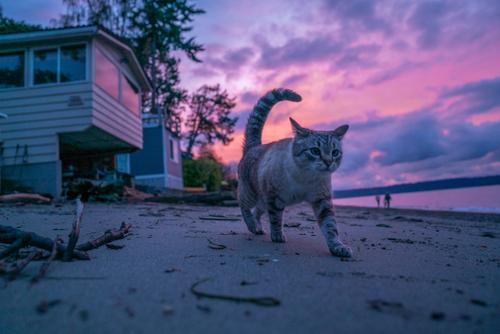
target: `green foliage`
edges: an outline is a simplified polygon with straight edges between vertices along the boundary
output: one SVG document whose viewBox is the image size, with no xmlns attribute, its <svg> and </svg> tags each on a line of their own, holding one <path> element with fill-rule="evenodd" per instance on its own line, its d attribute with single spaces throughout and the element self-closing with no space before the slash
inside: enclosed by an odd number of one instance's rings
<svg viewBox="0 0 500 334">
<path fill-rule="evenodd" d="M 3 15 L 3 10 L 0 5 L 0 34 L 18 33 L 23 32 L 27 32 L 41 30 L 42 26 L 25 23 L 24 21 L 16 21 L 12 19 L 8 18 Z"/>
<path fill-rule="evenodd" d="M 217 191 L 220 189 L 222 180 L 222 174 L 221 165 L 215 160 L 208 158 L 201 158 L 194 160 L 183 160 L 183 171 L 184 185 L 187 187 L 202 187 L 206 186 L 207 191 Z"/>
</svg>

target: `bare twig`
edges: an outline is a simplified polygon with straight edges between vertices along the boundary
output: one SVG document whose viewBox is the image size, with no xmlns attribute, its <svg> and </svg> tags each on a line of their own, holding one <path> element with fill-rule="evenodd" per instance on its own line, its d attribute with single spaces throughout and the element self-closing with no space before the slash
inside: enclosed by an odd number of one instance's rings
<svg viewBox="0 0 500 334">
<path fill-rule="evenodd" d="M 20 238 L 24 236 L 28 236 L 29 240 L 28 245 L 38 248 L 46 250 L 50 252 L 53 247 L 53 240 L 39 235 L 35 233 L 31 232 L 25 232 L 21 230 L 8 226 L 0 225 L 0 242 L 4 243 L 11 244 Z M 86 253 L 79 251 L 75 250 L 73 253 L 73 257 L 77 259 L 84 260 L 89 260 L 90 258 Z M 60 255 L 64 254 L 66 247 L 61 244 L 57 244 L 57 254 Z"/>
<path fill-rule="evenodd" d="M 13 242 L 11 244 L 8 248 L 1 252 L 0 253 L 0 259 L 2 259 L 16 252 L 21 248 L 27 245 L 30 239 L 30 235 L 24 235 L 19 238 Z"/>
<path fill-rule="evenodd" d="M 226 246 L 222 244 L 217 243 L 208 238 L 207 239 L 209 244 L 208 247 L 212 249 L 218 250 L 222 250 L 226 248 Z"/>
<path fill-rule="evenodd" d="M 42 264 L 38 273 L 31 281 L 32 286 L 39 282 L 44 276 L 45 275 L 53 260 L 56 258 L 57 254 L 57 246 L 62 240 L 58 237 L 57 236 L 53 242 L 53 245 L 50 257 L 43 263 Z"/>
<path fill-rule="evenodd" d="M 63 261 L 71 261 L 73 257 L 73 253 L 79 237 L 81 220 L 82 220 L 84 205 L 78 197 L 76 200 L 76 206 L 75 219 L 73 223 L 71 233 L 70 233 L 67 247 L 63 256 Z"/>
<path fill-rule="evenodd" d="M 204 292 L 196 290 L 196 287 L 202 283 L 209 281 L 211 279 L 204 279 L 194 283 L 191 287 L 190 290 L 193 294 L 199 298 L 206 298 L 224 300 L 236 302 L 240 303 L 250 303 L 255 304 L 261 306 L 267 306 L 269 307 L 274 306 L 278 306 L 282 303 L 279 300 L 272 297 L 244 297 L 227 295 L 223 295 L 211 293 Z"/>
<path fill-rule="evenodd" d="M 88 251 L 94 249 L 111 242 L 119 239 L 123 239 L 129 232 L 131 225 L 123 222 L 118 230 L 108 230 L 101 236 L 93 240 L 84 243 L 77 246 L 76 249 L 82 251 Z"/>
</svg>

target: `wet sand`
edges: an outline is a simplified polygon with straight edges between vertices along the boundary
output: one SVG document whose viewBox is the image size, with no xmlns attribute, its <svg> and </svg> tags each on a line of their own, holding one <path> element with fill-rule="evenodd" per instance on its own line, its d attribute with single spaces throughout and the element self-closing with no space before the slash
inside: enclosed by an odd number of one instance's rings
<svg viewBox="0 0 500 334">
<path fill-rule="evenodd" d="M 0 279 L 0 333 L 261 333 L 330 333 L 335 332 L 406 333 L 498 333 L 500 326 L 500 215 L 408 210 L 337 207 L 337 216 L 341 237 L 354 250 L 354 258 L 347 260 L 331 257 L 309 208 L 305 206 L 290 207 L 285 214 L 287 244 L 272 244 L 268 235 L 256 236 L 249 234 L 239 218 L 239 208 L 210 207 L 142 203 L 138 204 L 91 204 L 86 207 L 80 241 L 99 236 L 105 229 L 118 227 L 123 221 L 133 224 L 131 236 L 113 243 L 125 247 L 115 250 L 104 247 L 90 252 L 92 261 L 54 262 L 45 278 L 34 287 L 29 288 L 29 281 L 37 272 L 41 262 L 31 263 L 20 278 L 7 284 Z M 0 223 L 50 236 L 68 236 L 73 217 L 73 206 L 66 204 L 61 207 L 28 205 L 19 207 L 0 207 Z M 201 291 L 239 297 L 273 297 L 281 302 L 274 307 L 195 297 L 190 290 L 192 284 L 204 278 L 212 278 L 196 287 Z"/>
</svg>

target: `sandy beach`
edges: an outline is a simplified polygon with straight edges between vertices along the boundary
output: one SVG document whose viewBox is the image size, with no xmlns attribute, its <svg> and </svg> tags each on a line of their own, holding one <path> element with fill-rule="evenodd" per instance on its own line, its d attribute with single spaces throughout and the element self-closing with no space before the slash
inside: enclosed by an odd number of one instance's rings
<svg viewBox="0 0 500 334">
<path fill-rule="evenodd" d="M 29 281 L 37 272 L 41 262 L 31 263 L 17 280 L 8 283 L 0 279 L 0 334 L 29 333 L 331 333 L 498 333 L 500 326 L 500 215 L 338 207 L 336 213 L 342 238 L 354 251 L 353 259 L 345 260 L 331 257 L 308 206 L 298 206 L 287 209 L 285 230 L 288 240 L 287 244 L 272 244 L 268 235 L 252 236 L 240 220 L 238 208 L 232 208 L 140 203 L 136 204 L 88 204 L 85 209 L 80 241 L 99 236 L 104 230 L 118 227 L 123 221 L 133 225 L 132 233 L 125 239 L 113 242 L 122 249 L 100 248 L 91 252 L 91 261 L 54 262 L 41 282 L 30 288 Z M 66 239 L 73 219 L 73 205 L 69 203 L 60 206 L 0 206 L 0 223 L 52 237 L 58 234 Z M 197 285 L 197 291 L 241 297 L 271 297 L 280 302 L 278 306 L 265 306 L 217 299 L 197 298 L 189 288 L 206 277 L 212 279 Z"/>
</svg>

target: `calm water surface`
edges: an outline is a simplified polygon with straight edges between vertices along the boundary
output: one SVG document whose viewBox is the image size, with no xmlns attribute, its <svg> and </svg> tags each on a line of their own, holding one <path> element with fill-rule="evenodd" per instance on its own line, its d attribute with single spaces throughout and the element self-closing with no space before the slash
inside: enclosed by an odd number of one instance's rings
<svg viewBox="0 0 500 334">
<path fill-rule="evenodd" d="M 398 208 L 410 208 L 436 210 L 446 210 L 500 213 L 500 185 L 488 186 L 464 188 L 418 192 L 408 193 L 391 194 L 392 198 L 391 206 Z M 376 207 L 375 196 L 368 196 L 364 197 L 358 197 L 339 199 L 334 199 L 333 202 L 338 205 L 348 205 L 372 207 Z M 381 195 L 381 206 L 383 201 L 383 195 Z"/>
</svg>

